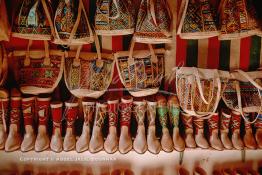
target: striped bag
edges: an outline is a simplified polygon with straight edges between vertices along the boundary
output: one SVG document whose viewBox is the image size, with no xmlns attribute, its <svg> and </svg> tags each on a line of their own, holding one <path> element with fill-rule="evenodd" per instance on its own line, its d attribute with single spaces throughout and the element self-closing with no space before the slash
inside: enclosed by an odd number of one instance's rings
<svg viewBox="0 0 262 175">
<path fill-rule="evenodd" d="M 5 41 L 9 41 L 10 30 L 10 26 L 9 25 L 7 11 L 6 7 L 5 0 L 0 0 L 0 41 L 5 40 Z"/>
<path fill-rule="evenodd" d="M 1 43 L 0 45 L 0 86 L 2 87 L 4 84 L 7 78 L 8 70 L 8 64 L 7 53 L 4 46 Z"/>
</svg>

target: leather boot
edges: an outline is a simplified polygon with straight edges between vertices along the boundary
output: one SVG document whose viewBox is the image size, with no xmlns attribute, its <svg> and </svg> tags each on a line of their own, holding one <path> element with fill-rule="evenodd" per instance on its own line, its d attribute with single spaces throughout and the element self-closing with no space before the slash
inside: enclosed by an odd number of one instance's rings
<svg viewBox="0 0 262 175">
<path fill-rule="evenodd" d="M 10 118 L 10 123 L 9 132 L 5 145 L 5 151 L 9 152 L 14 151 L 19 149 L 21 144 L 20 127 L 21 109 L 21 96 L 20 92 L 16 89 L 12 89 L 11 94 L 11 100 L 10 107 L 11 105 Z"/>
<path fill-rule="evenodd" d="M 156 154 L 160 153 L 161 147 L 160 143 L 156 136 L 156 124 L 155 126 L 156 110 L 157 102 L 149 102 L 148 100 L 147 105 L 147 110 L 148 126 L 147 141 L 148 149 L 151 153 Z"/>
<path fill-rule="evenodd" d="M 209 138 L 209 142 L 212 148 L 216 149 L 217 150 L 223 150 L 223 146 L 220 139 L 219 140 L 218 133 L 218 129 L 219 117 L 218 113 L 213 115 L 208 119 L 209 134 L 210 134 Z"/>
<path fill-rule="evenodd" d="M 245 114 L 246 118 L 249 121 L 245 121 L 244 119 L 245 129 L 245 133 L 243 139 L 245 146 L 250 149 L 256 149 L 257 147 L 255 139 L 253 134 L 252 127 L 250 122 L 252 119 L 252 115 L 250 114 Z"/>
<path fill-rule="evenodd" d="M 195 134 L 195 140 L 198 147 L 205 149 L 209 148 L 209 145 L 205 137 L 204 132 L 204 120 L 196 117 L 194 117 Z"/>
<path fill-rule="evenodd" d="M 196 148 L 196 143 L 194 138 L 193 125 L 193 117 L 190 115 L 183 112 L 181 112 L 181 118 L 185 128 L 185 143 L 188 148 Z"/>
<path fill-rule="evenodd" d="M 52 98 L 48 97 L 50 98 L 39 98 L 41 97 L 37 98 L 37 107 L 36 111 L 38 116 L 39 124 L 38 129 L 38 133 L 36 138 L 35 147 L 35 151 L 39 152 L 42 151 L 47 150 L 45 149 L 49 148 L 50 141 L 49 137 L 47 133 L 47 123 L 49 116 L 50 99 Z"/>
<path fill-rule="evenodd" d="M 168 107 L 170 123 L 172 124 L 173 130 L 173 139 L 174 149 L 181 152 L 182 151 L 184 151 L 185 147 L 185 143 L 183 139 L 180 135 L 179 128 L 179 120 L 180 110 L 179 103 L 177 97 L 178 96 L 170 96 L 168 102 Z"/>
<path fill-rule="evenodd" d="M 159 118 L 162 129 L 161 145 L 162 149 L 166 152 L 170 152 L 173 151 L 173 142 L 169 132 L 168 125 L 168 113 L 167 102 L 165 97 L 161 95 L 159 95 L 156 97 L 157 101 L 157 114 Z"/>
<path fill-rule="evenodd" d="M 33 127 L 33 123 L 35 112 L 35 97 L 30 97 L 28 98 L 23 98 L 22 101 L 22 106 L 24 122 L 25 132 L 23 140 L 21 146 L 21 151 L 25 152 L 33 149 L 35 144 L 35 135 Z"/>
<path fill-rule="evenodd" d="M 89 102 L 83 101 L 82 104 L 84 116 L 84 121 L 83 125 L 82 132 L 81 136 L 79 138 L 76 143 L 76 151 L 79 152 L 83 152 L 87 150 L 88 150 L 90 141 L 90 136 L 91 132 L 90 130 L 92 120 L 93 122 L 93 117 L 95 109 L 95 102 Z"/>
<path fill-rule="evenodd" d="M 75 149 L 76 140 L 74 132 L 74 124 L 76 119 L 78 115 L 78 103 L 76 102 L 65 102 L 66 109 L 65 110 L 65 115 L 67 120 L 67 124 L 66 133 L 64 138 L 63 147 L 64 151 L 70 151 L 74 149 Z"/>
<path fill-rule="evenodd" d="M 6 124 L 8 111 L 9 101 L 9 99 L 7 98 L 0 98 L 0 150 L 4 149 L 5 145 L 5 143 L 7 136 L 6 132 L 7 132 Z"/>
<path fill-rule="evenodd" d="M 104 144 L 104 148 L 106 152 L 111 153 L 109 154 L 116 152 L 118 149 L 118 138 L 117 134 L 118 116 L 118 112 L 119 100 L 111 100 L 107 102 L 108 104 L 108 108 L 109 126 L 109 132 Z"/>
<path fill-rule="evenodd" d="M 221 113 L 220 129 L 221 135 L 221 142 L 222 142 L 224 147 L 227 149 L 232 149 L 233 147 L 232 143 L 228 135 L 229 133 L 229 127 L 231 120 L 231 116 L 230 111 L 223 109 Z"/>
<path fill-rule="evenodd" d="M 238 150 L 244 149 L 244 144 L 240 136 L 240 131 L 241 117 L 240 113 L 235 111 L 232 111 L 232 115 L 231 113 L 232 119 L 232 123 L 231 127 L 232 131 L 232 143 L 235 149 L 240 149 Z"/>
<path fill-rule="evenodd" d="M 256 130 L 255 137 L 258 147 L 258 148 L 262 149 L 262 114 L 259 114 L 258 118 L 255 123 L 255 126 Z"/>
<path fill-rule="evenodd" d="M 144 101 L 134 101 L 133 104 L 133 112 L 137 122 L 137 131 L 136 136 L 134 140 L 133 147 L 136 152 L 140 154 L 142 154 L 146 152 L 147 148 L 147 143 L 145 134 L 145 127 L 144 123 L 146 108 L 146 102 Z"/>
<path fill-rule="evenodd" d="M 107 105 L 102 103 L 97 103 L 96 106 L 96 111 L 94 124 L 91 138 L 90 142 L 89 149 L 91 153 L 95 153 L 101 151 L 103 149 L 104 141 L 102 130 L 103 125 L 107 114 Z"/>
<path fill-rule="evenodd" d="M 133 98 L 121 98 L 121 103 L 120 107 L 121 111 L 120 122 L 121 128 L 119 140 L 119 149 L 120 153 L 124 154 L 129 152 L 132 148 L 132 141 L 130 131 L 131 114 L 132 110 Z"/>
<path fill-rule="evenodd" d="M 61 152 L 63 149 L 63 142 L 61 134 L 62 126 L 61 128 L 62 114 L 62 109 L 63 103 L 61 102 L 53 102 L 50 104 L 52 117 L 53 123 L 53 131 L 51 140 L 50 145 L 51 150 L 55 152 Z"/>
</svg>

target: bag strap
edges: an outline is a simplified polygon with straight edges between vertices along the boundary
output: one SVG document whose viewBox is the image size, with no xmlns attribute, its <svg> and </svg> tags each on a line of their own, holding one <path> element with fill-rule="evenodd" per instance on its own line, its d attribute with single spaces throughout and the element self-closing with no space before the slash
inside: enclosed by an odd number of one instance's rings
<svg viewBox="0 0 262 175">
<path fill-rule="evenodd" d="M 241 70 L 235 70 L 244 77 L 253 85 L 254 85 L 257 89 L 262 90 L 262 87 L 251 78 L 248 74 L 248 73 L 245 72 Z"/>
</svg>

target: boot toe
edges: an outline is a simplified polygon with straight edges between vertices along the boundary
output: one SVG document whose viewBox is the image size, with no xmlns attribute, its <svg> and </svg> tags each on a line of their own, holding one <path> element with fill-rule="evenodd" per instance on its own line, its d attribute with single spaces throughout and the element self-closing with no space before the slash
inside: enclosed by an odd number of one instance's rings
<svg viewBox="0 0 262 175">
<path fill-rule="evenodd" d="M 162 149 L 166 152 L 172 152 L 173 150 L 173 142 L 170 135 L 169 136 L 167 135 L 163 135 L 161 139 L 161 143 Z"/>
</svg>

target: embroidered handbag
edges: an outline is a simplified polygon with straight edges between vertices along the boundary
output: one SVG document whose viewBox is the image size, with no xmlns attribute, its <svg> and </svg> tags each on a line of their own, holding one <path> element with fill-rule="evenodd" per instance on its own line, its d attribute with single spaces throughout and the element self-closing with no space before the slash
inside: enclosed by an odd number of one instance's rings
<svg viewBox="0 0 262 175">
<path fill-rule="evenodd" d="M 113 73 L 114 67 L 114 59 L 113 54 L 101 54 L 100 49 L 99 42 L 97 38 L 95 42 L 96 45 L 97 53 L 81 52 L 81 47 L 78 48 L 77 52 L 68 52 L 68 56 L 65 60 L 64 73 L 64 77 L 67 87 L 71 93 L 77 97 L 85 97 L 98 98 L 105 93 L 109 86 L 112 80 Z"/>
<path fill-rule="evenodd" d="M 29 40 L 28 47 L 26 51 L 14 51 L 13 56 L 16 64 L 14 69 L 15 71 L 15 77 L 20 87 L 21 92 L 25 94 L 32 94 L 37 95 L 43 93 L 52 93 L 57 86 L 62 77 L 63 72 L 64 58 L 64 54 L 62 51 L 54 50 L 49 50 L 47 41 L 44 40 L 45 50 L 29 50 L 33 40 Z"/>
<path fill-rule="evenodd" d="M 209 0 L 182 0 L 178 17 L 179 24 L 177 33 L 179 34 L 181 38 L 186 39 L 198 39 L 207 38 L 220 35 L 217 29 L 216 22 L 214 17 L 214 13 L 212 13 L 210 5 Z"/>
<path fill-rule="evenodd" d="M 221 33 L 219 37 L 220 40 L 237 39 L 261 33 L 260 29 L 259 28 L 259 24 L 254 6 L 252 0 L 222 0 L 220 3 L 219 13 L 220 19 L 220 27 Z"/>
<path fill-rule="evenodd" d="M 10 28 L 9 30 L 10 25 L 9 27 L 7 12 L 6 7 L 5 0 L 0 0 L 0 41 L 4 40 L 7 41 L 9 40 Z"/>
<path fill-rule="evenodd" d="M 134 46 L 135 44 L 134 39 L 131 43 L 130 51 L 122 51 L 115 54 L 118 72 L 120 79 L 122 83 L 132 96 L 137 97 L 152 95 L 157 93 L 159 89 L 162 79 L 164 75 L 164 67 L 165 49 L 153 49 L 152 45 L 148 44 L 150 50 L 138 50 L 134 51 Z"/>
<path fill-rule="evenodd" d="M 156 44 L 159 43 L 168 43 L 172 42 L 172 36 L 170 28 L 171 26 L 171 16 L 169 8 L 167 3 L 166 0 L 142 0 L 138 14 L 135 32 L 134 37 L 133 37 L 136 42 Z"/>
<path fill-rule="evenodd" d="M 28 39 L 33 40 L 51 40 L 54 33 L 54 29 L 52 21 L 53 15 L 53 11 L 50 2 L 46 0 L 22 0 L 18 10 L 16 13 L 15 20 L 14 24 L 12 28 L 12 36 L 20 38 Z"/>
<path fill-rule="evenodd" d="M 226 85 L 224 92 L 222 95 L 222 98 L 225 103 L 230 110 L 238 111 L 247 122 L 251 122 L 245 117 L 244 113 L 256 113 L 260 114 L 262 111 L 262 81 L 261 83 L 262 75 L 262 71 L 245 72 L 241 70 L 237 70 L 236 72 L 232 72 L 231 74 L 231 78 Z M 250 123 L 254 123 L 256 119 L 253 119 L 255 120 L 254 121 Z"/>
<path fill-rule="evenodd" d="M 5 48 L 1 43 L 0 45 L 0 86 L 2 87 L 4 84 L 6 80 L 8 72 L 8 65 L 7 54 Z"/>
<path fill-rule="evenodd" d="M 54 43 L 58 44 L 67 45 L 79 45 L 92 43 L 94 41 L 93 34 L 91 27 L 88 20 L 88 17 L 85 10 L 82 0 L 60 0 L 56 11 L 54 20 L 55 32 Z"/>
<path fill-rule="evenodd" d="M 107 35 L 111 36 L 116 35 L 126 35 L 134 33 L 135 21 L 135 12 L 133 7 L 132 6 L 132 1 L 130 0 L 97 0 L 97 6 L 95 18 L 95 29 L 97 34 L 100 35 Z"/>
<path fill-rule="evenodd" d="M 203 69 L 192 67 L 183 67 L 179 68 L 175 68 L 176 80 L 176 90 L 180 105 L 184 112 L 197 117 L 204 117 L 208 118 L 215 113 L 219 102 L 221 97 L 221 92 L 223 92 L 225 85 L 230 76 L 229 72 L 225 71 L 222 71 L 214 69 Z"/>
</svg>

